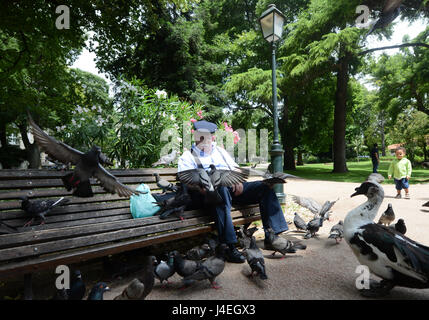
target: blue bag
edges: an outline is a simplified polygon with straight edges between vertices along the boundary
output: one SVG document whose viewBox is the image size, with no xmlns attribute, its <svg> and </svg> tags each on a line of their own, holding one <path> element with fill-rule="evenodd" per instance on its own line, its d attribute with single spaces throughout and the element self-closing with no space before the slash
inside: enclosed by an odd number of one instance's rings
<svg viewBox="0 0 429 320">
<path fill-rule="evenodd" d="M 143 183 L 135 189 L 144 193 L 137 195 L 132 195 L 130 199 L 130 210 L 133 218 L 140 218 L 152 216 L 158 211 L 159 211 L 160 207 L 153 203 L 157 200 L 150 194 L 150 189 L 147 185 Z"/>
</svg>

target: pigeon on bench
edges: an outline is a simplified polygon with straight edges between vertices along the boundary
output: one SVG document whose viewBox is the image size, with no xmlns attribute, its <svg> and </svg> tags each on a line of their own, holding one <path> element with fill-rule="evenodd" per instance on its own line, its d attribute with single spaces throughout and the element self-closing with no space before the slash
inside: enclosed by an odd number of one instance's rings
<svg viewBox="0 0 429 320">
<path fill-rule="evenodd" d="M 71 147 L 64 143 L 58 141 L 44 132 L 34 121 L 28 113 L 29 123 L 32 128 L 32 132 L 35 140 L 39 147 L 52 158 L 61 162 L 67 165 L 70 164 L 75 165 L 74 171 L 62 177 L 64 185 L 68 191 L 74 189 L 73 195 L 79 197 L 92 197 L 93 193 L 90 182 L 90 177 L 95 177 L 100 183 L 104 190 L 113 194 L 116 193 L 122 197 L 129 197 L 134 194 L 141 192 L 133 190 L 119 182 L 117 178 L 104 169 L 103 164 L 111 165 L 106 156 L 101 153 L 100 147 L 94 146 L 88 152 L 84 153 Z"/>
<path fill-rule="evenodd" d="M 177 151 L 173 149 L 171 153 L 160 157 L 160 159 L 152 164 L 152 167 L 155 167 L 159 165 L 167 165 L 167 166 L 171 164 L 175 159 L 177 155 Z"/>
<path fill-rule="evenodd" d="M 175 213 L 180 220 L 184 220 L 182 215 L 185 209 L 192 201 L 191 197 L 188 193 L 187 186 L 180 183 L 178 186 L 178 190 L 175 196 L 170 198 L 166 200 L 154 202 L 156 205 L 160 206 L 160 210 L 156 212 L 156 215 L 159 215 L 160 219 L 165 219 L 173 213 Z"/>
<path fill-rule="evenodd" d="M 391 224 L 395 219 L 395 215 L 391 203 L 390 204 L 389 202 L 388 207 L 379 219 L 378 224 L 382 224 L 387 226 Z"/>
<path fill-rule="evenodd" d="M 35 219 L 40 219 L 41 221 L 40 225 L 45 224 L 45 215 L 49 213 L 53 208 L 57 207 L 69 202 L 69 199 L 62 197 L 57 200 L 29 200 L 27 196 L 23 196 L 19 198 L 22 200 L 21 205 L 22 210 L 29 216 L 31 217 L 31 220 L 24 224 L 23 228 L 29 226 L 34 222 Z"/>
<path fill-rule="evenodd" d="M 160 175 L 157 173 L 153 173 L 154 177 L 155 175 L 157 185 L 162 191 L 162 193 L 166 193 L 164 192 L 169 191 L 177 192 L 178 188 L 178 187 L 174 185 L 170 182 L 166 180 L 160 178 Z"/>
</svg>

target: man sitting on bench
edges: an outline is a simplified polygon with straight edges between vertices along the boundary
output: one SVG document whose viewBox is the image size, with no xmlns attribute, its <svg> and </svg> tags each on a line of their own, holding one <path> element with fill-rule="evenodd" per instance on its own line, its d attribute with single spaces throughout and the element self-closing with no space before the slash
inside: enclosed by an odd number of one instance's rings
<svg viewBox="0 0 429 320">
<path fill-rule="evenodd" d="M 219 187 L 218 192 L 224 203 L 215 207 L 214 210 L 215 221 L 220 242 L 228 244 L 228 249 L 226 255 L 226 261 L 236 263 L 243 263 L 246 259 L 235 247 L 237 240 L 230 213 L 232 205 L 242 205 L 259 204 L 262 221 L 265 234 L 265 246 L 270 244 L 268 239 L 267 232 L 268 228 L 272 229 L 276 235 L 288 230 L 282 209 L 275 193 L 270 187 L 260 181 L 240 183 L 232 187 Z M 178 172 L 199 168 L 198 167 L 199 162 L 205 170 L 209 169 L 210 164 L 214 164 L 217 169 L 224 169 L 231 170 L 238 165 L 231 157 L 225 149 L 218 147 L 214 141 L 212 134 L 217 130 L 217 126 L 213 123 L 203 120 L 194 122 L 194 135 L 196 143 L 192 147 L 190 151 L 185 151 L 178 161 Z M 204 207 L 204 196 L 202 190 L 199 191 L 190 189 L 189 193 L 192 199 L 192 204 L 190 209 L 199 209 Z"/>
</svg>

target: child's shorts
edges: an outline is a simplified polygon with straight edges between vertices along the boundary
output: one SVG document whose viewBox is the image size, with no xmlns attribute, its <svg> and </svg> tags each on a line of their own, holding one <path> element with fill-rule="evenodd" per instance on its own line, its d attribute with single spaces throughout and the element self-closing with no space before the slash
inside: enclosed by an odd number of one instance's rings
<svg viewBox="0 0 429 320">
<path fill-rule="evenodd" d="M 401 178 L 403 179 L 394 179 L 396 190 L 408 189 L 409 187 L 409 181 L 405 178 Z"/>
</svg>

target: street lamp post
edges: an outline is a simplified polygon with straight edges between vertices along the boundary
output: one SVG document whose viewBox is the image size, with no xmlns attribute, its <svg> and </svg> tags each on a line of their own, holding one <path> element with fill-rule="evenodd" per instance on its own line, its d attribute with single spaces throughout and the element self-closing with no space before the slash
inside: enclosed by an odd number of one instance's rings
<svg viewBox="0 0 429 320">
<path fill-rule="evenodd" d="M 285 17 L 275 6 L 274 4 L 271 4 L 267 10 L 263 12 L 259 20 L 263 35 L 266 40 L 271 43 L 272 47 L 272 93 L 273 115 L 274 126 L 273 141 L 270 152 L 272 169 L 274 173 L 279 172 L 283 172 L 282 156 L 284 151 L 279 141 L 278 111 L 277 100 L 276 64 L 275 52 L 276 48 L 275 43 L 281 39 Z M 273 186 L 280 203 L 285 203 L 285 195 L 283 189 L 283 184 L 277 184 Z"/>
</svg>

